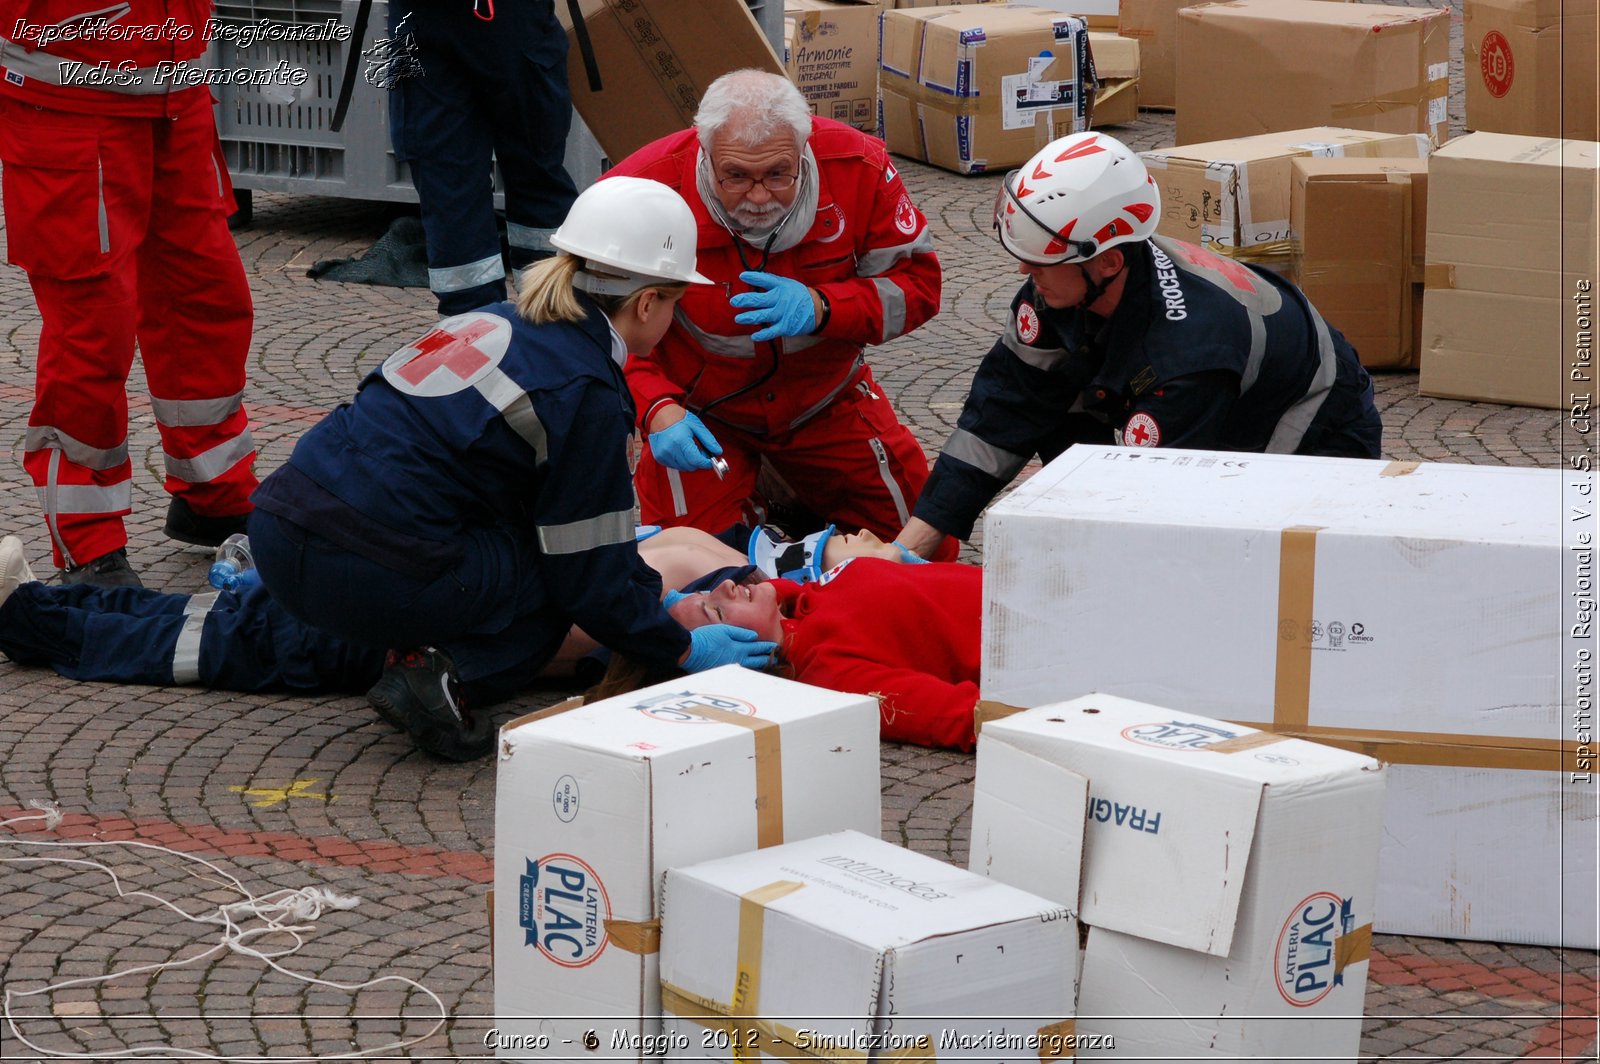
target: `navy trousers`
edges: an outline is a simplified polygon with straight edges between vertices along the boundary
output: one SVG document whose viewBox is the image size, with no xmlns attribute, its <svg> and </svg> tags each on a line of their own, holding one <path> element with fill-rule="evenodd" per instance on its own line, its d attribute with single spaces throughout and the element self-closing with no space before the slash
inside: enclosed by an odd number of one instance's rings
<svg viewBox="0 0 1600 1064">
<path fill-rule="evenodd" d="M 491 154 L 498 163 L 503 184 L 511 267 L 518 270 L 552 251 L 548 239 L 564 218 L 577 192 L 562 163 L 572 114 L 566 72 L 567 36 L 555 18 L 553 0 L 514 0 L 493 5 L 494 18 L 481 20 L 468 0 L 396 0 L 387 7 L 391 34 L 409 12 L 408 29 L 415 35 L 422 74 L 396 83 L 389 96 L 391 139 L 398 159 L 407 163 L 419 198 L 427 245 L 430 281 L 442 315 L 458 314 L 505 298 L 504 267 L 493 201 Z"/>
<path fill-rule="evenodd" d="M 222 591 L 192 596 L 164 593 L 144 588 L 104 588 L 92 585 L 49 585 L 33 581 L 19 585 L 0 608 L 0 651 L 18 664 L 49 667 L 67 679 L 157 685 L 198 684 L 214 689 L 247 692 L 360 692 L 373 685 L 382 671 L 384 649 L 349 643 L 305 625 L 283 610 L 260 585 L 237 593 Z"/>
</svg>

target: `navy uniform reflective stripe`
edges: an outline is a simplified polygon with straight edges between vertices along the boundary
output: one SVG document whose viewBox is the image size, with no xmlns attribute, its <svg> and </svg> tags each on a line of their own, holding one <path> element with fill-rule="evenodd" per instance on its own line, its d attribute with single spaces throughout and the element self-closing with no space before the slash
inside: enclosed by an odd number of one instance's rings
<svg viewBox="0 0 1600 1064">
<path fill-rule="evenodd" d="M 1069 353 L 1064 347 L 1043 348 L 1030 345 L 1021 339 L 1016 326 L 1016 314 L 1012 313 L 1008 318 L 1006 328 L 1002 338 L 1003 345 L 1023 363 L 1041 371 L 1049 372 L 1055 369 L 1069 357 Z"/>
<path fill-rule="evenodd" d="M 199 667 L 201 642 L 206 617 L 219 601 L 220 593 L 215 591 L 192 596 L 183 611 L 183 623 L 174 645 L 172 664 L 173 683 L 179 685 L 197 683 L 200 678 Z"/>
<path fill-rule="evenodd" d="M 429 269 L 429 288 L 436 293 L 445 293 L 465 290 L 496 281 L 503 281 L 505 274 L 503 261 L 498 253 L 479 260 L 452 267 Z"/>
<path fill-rule="evenodd" d="M 1306 393 L 1281 416 L 1266 447 L 1267 453 L 1295 453 L 1313 420 L 1332 390 L 1337 374 L 1337 356 L 1327 324 L 1320 314 L 1307 302 L 1306 307 L 1312 322 L 1319 355 L 1318 368 Z"/>
<path fill-rule="evenodd" d="M 536 412 L 526 391 L 504 372 L 497 368 L 475 381 L 473 386 L 487 402 L 498 410 L 510 428 L 533 448 L 540 462 L 547 460 L 549 451 L 546 431 Z"/>
<path fill-rule="evenodd" d="M 1004 481 L 1013 479 L 1027 462 L 1028 456 L 1014 453 L 1000 448 L 961 428 L 956 428 L 944 446 L 942 453 Z"/>
<path fill-rule="evenodd" d="M 538 526 L 537 533 L 541 549 L 547 555 L 574 554 L 605 546 L 633 542 L 635 538 L 635 516 L 633 510 L 617 511 L 559 525 Z"/>
</svg>

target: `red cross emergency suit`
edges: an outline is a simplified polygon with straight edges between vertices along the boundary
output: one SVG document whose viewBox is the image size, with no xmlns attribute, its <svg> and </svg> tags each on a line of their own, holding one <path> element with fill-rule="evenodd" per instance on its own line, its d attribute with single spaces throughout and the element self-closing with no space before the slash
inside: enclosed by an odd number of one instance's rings
<svg viewBox="0 0 1600 1064">
<path fill-rule="evenodd" d="M 675 188 L 691 206 L 698 224 L 698 269 L 717 284 L 692 287 L 677 306 L 674 324 L 653 353 L 630 356 L 626 375 L 644 426 L 661 402 L 674 400 L 702 418 L 721 444 L 730 469 L 720 480 L 711 470 L 684 473 L 657 463 L 646 447 L 635 477 L 644 522 L 691 526 L 714 533 L 757 516 L 745 512 L 763 456 L 809 509 L 843 526 L 868 528 L 887 539 L 899 533 L 927 476 L 927 460 L 871 374 L 862 348 L 904 335 L 932 317 L 939 307 L 941 273 L 925 218 L 912 202 L 882 143 L 829 118 L 814 118 L 809 144 L 820 182 L 813 216 L 790 220 L 808 227 L 798 245 L 769 254 L 737 237 L 714 217 L 697 190 L 698 140 L 693 128 L 656 141 L 623 160 L 609 174 L 650 178 Z M 831 311 L 816 334 L 755 344 L 750 337 L 760 327 L 736 324 L 729 297 L 753 289 L 738 278 L 747 269 L 793 278 L 823 293 Z"/>
<path fill-rule="evenodd" d="M 122 516 L 130 511 L 132 467 L 127 445 L 127 382 L 136 343 L 144 363 L 165 463 L 165 488 L 201 516 L 224 517 L 249 512 L 255 451 L 242 401 L 253 309 L 243 266 L 226 221 L 235 204 L 212 113 L 211 91 L 182 72 L 203 54 L 210 0 L 8 0 L 0 26 L 0 149 L 9 261 L 27 271 L 42 318 L 34 404 L 26 434 L 24 464 L 39 491 L 59 567 L 83 564 L 127 544 Z"/>
</svg>

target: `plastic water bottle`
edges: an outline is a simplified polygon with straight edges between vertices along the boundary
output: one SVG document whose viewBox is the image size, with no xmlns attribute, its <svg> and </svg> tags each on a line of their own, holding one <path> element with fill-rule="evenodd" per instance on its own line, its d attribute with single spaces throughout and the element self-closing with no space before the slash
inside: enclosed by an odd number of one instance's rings
<svg viewBox="0 0 1600 1064">
<path fill-rule="evenodd" d="M 260 583 L 259 573 L 255 568 L 248 538 L 245 534 L 236 533 L 229 536 L 217 549 L 216 558 L 208 571 L 208 581 L 215 589 L 239 592 Z"/>
</svg>

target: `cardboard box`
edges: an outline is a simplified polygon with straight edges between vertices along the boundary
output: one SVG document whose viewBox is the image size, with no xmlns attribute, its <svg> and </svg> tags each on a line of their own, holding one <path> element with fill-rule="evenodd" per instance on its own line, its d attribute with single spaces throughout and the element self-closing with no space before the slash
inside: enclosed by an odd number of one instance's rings
<svg viewBox="0 0 1600 1064">
<path fill-rule="evenodd" d="M 875 135 L 877 127 L 878 42 L 880 9 L 877 5 L 831 2 L 827 0 L 785 0 L 785 63 L 789 76 L 809 102 L 813 113 L 840 121 Z"/>
<path fill-rule="evenodd" d="M 1448 135 L 1449 10 L 1307 0 L 1235 0 L 1179 10 L 1176 141 L 1179 145 L 1326 124 L 1394 133 L 1423 132 L 1440 144 Z"/>
<path fill-rule="evenodd" d="M 1431 165 L 1420 389 L 1428 395 L 1575 410 L 1573 416 L 1586 416 L 1594 394 L 1592 307 L 1597 242 L 1597 143 L 1541 139 L 1476 132 L 1451 143 Z"/>
<path fill-rule="evenodd" d="M 1355 1059 L 1359 1042 L 1381 828 L 1384 770 L 1369 757 L 1148 704 L 1096 694 L 986 722 L 979 737 L 970 868 L 1070 907 L 1090 926 L 1079 1001 L 1081 1033 L 1113 1041 L 1116 1051 L 1079 1055 L 1112 1058 L 1289 1060 L 1311 1048 L 1323 1059 Z"/>
<path fill-rule="evenodd" d="M 600 1018 L 607 1033 L 596 1055 L 630 1060 L 659 1055 L 660 1011 L 657 959 L 660 874 L 668 868 L 847 828 L 876 832 L 880 829 L 877 704 L 871 697 L 838 694 L 736 667 L 724 667 L 553 715 L 533 714 L 502 728 L 497 776 L 495 867 L 495 1009 L 503 1044 L 533 1046 L 545 1035 L 544 1050 L 501 1051 L 504 1058 L 568 1058 Z"/>
<path fill-rule="evenodd" d="M 1597 123 L 1597 0 L 1465 0 L 1463 37 L 1467 125 L 1469 129 L 1532 136 L 1592 140 L 1600 139 Z"/>
<path fill-rule="evenodd" d="M 1070 1057 L 1078 927 L 1067 907 L 856 832 L 842 832 L 666 872 L 661 973 L 668 1059 L 865 1061 L 903 1058 L 1035 1062 Z"/>
<path fill-rule="evenodd" d="M 1562 472 L 1554 470 L 1077 445 L 992 507 L 986 518 L 982 686 L 986 698 L 1026 708 L 1100 691 L 1364 752 L 1391 763 L 1375 924 L 1379 931 L 1596 948 L 1596 785 L 1571 781 L 1581 751 L 1567 709 L 1577 705 L 1577 675 L 1563 655 L 1562 604 Z"/>
<path fill-rule="evenodd" d="M 1097 76 L 1100 82 L 1092 115 L 1092 128 L 1130 123 L 1137 120 L 1140 103 L 1140 46 L 1138 41 L 1109 32 L 1090 31 L 1089 36 Z"/>
<path fill-rule="evenodd" d="M 556 3 L 556 11 L 569 35 L 568 78 L 574 105 L 609 160 L 618 161 L 648 142 L 691 126 L 703 92 L 720 75 L 740 68 L 757 68 L 783 76 L 786 70 L 743 0 L 698 0 L 691 4 L 660 0 L 580 0 L 580 9 L 594 49 L 602 81 L 600 92 L 592 91 L 572 28 L 567 3 Z"/>
<path fill-rule="evenodd" d="M 1295 274 L 1300 288 L 1329 323 L 1340 330 L 1355 347 L 1363 365 L 1376 368 L 1416 368 L 1420 351 L 1428 160 L 1299 158 L 1292 160 L 1291 227 L 1295 252 Z"/>
<path fill-rule="evenodd" d="M 1093 70 L 1086 30 L 1081 19 L 1023 5 L 999 3 L 887 11 L 883 14 L 880 80 L 882 135 L 892 152 L 965 174 L 1018 166 L 1051 140 L 1087 128 L 1089 105 L 1085 90 L 1093 85 Z"/>
<path fill-rule="evenodd" d="M 1422 134 L 1386 134 L 1329 127 L 1317 127 L 1140 153 L 1160 189 L 1162 211 L 1157 233 L 1201 245 L 1220 254 L 1287 270 L 1292 261 L 1291 194 L 1292 189 L 1291 160 L 1297 158 L 1423 158 L 1429 153 L 1429 140 Z"/>
<path fill-rule="evenodd" d="M 1120 35 L 1137 40 L 1141 47 L 1141 74 L 1140 105 L 1149 109 L 1171 111 L 1176 105 L 1177 38 L 1178 27 L 1177 14 L 1180 9 L 1207 0 L 1121 0 L 1117 30 Z"/>
</svg>

